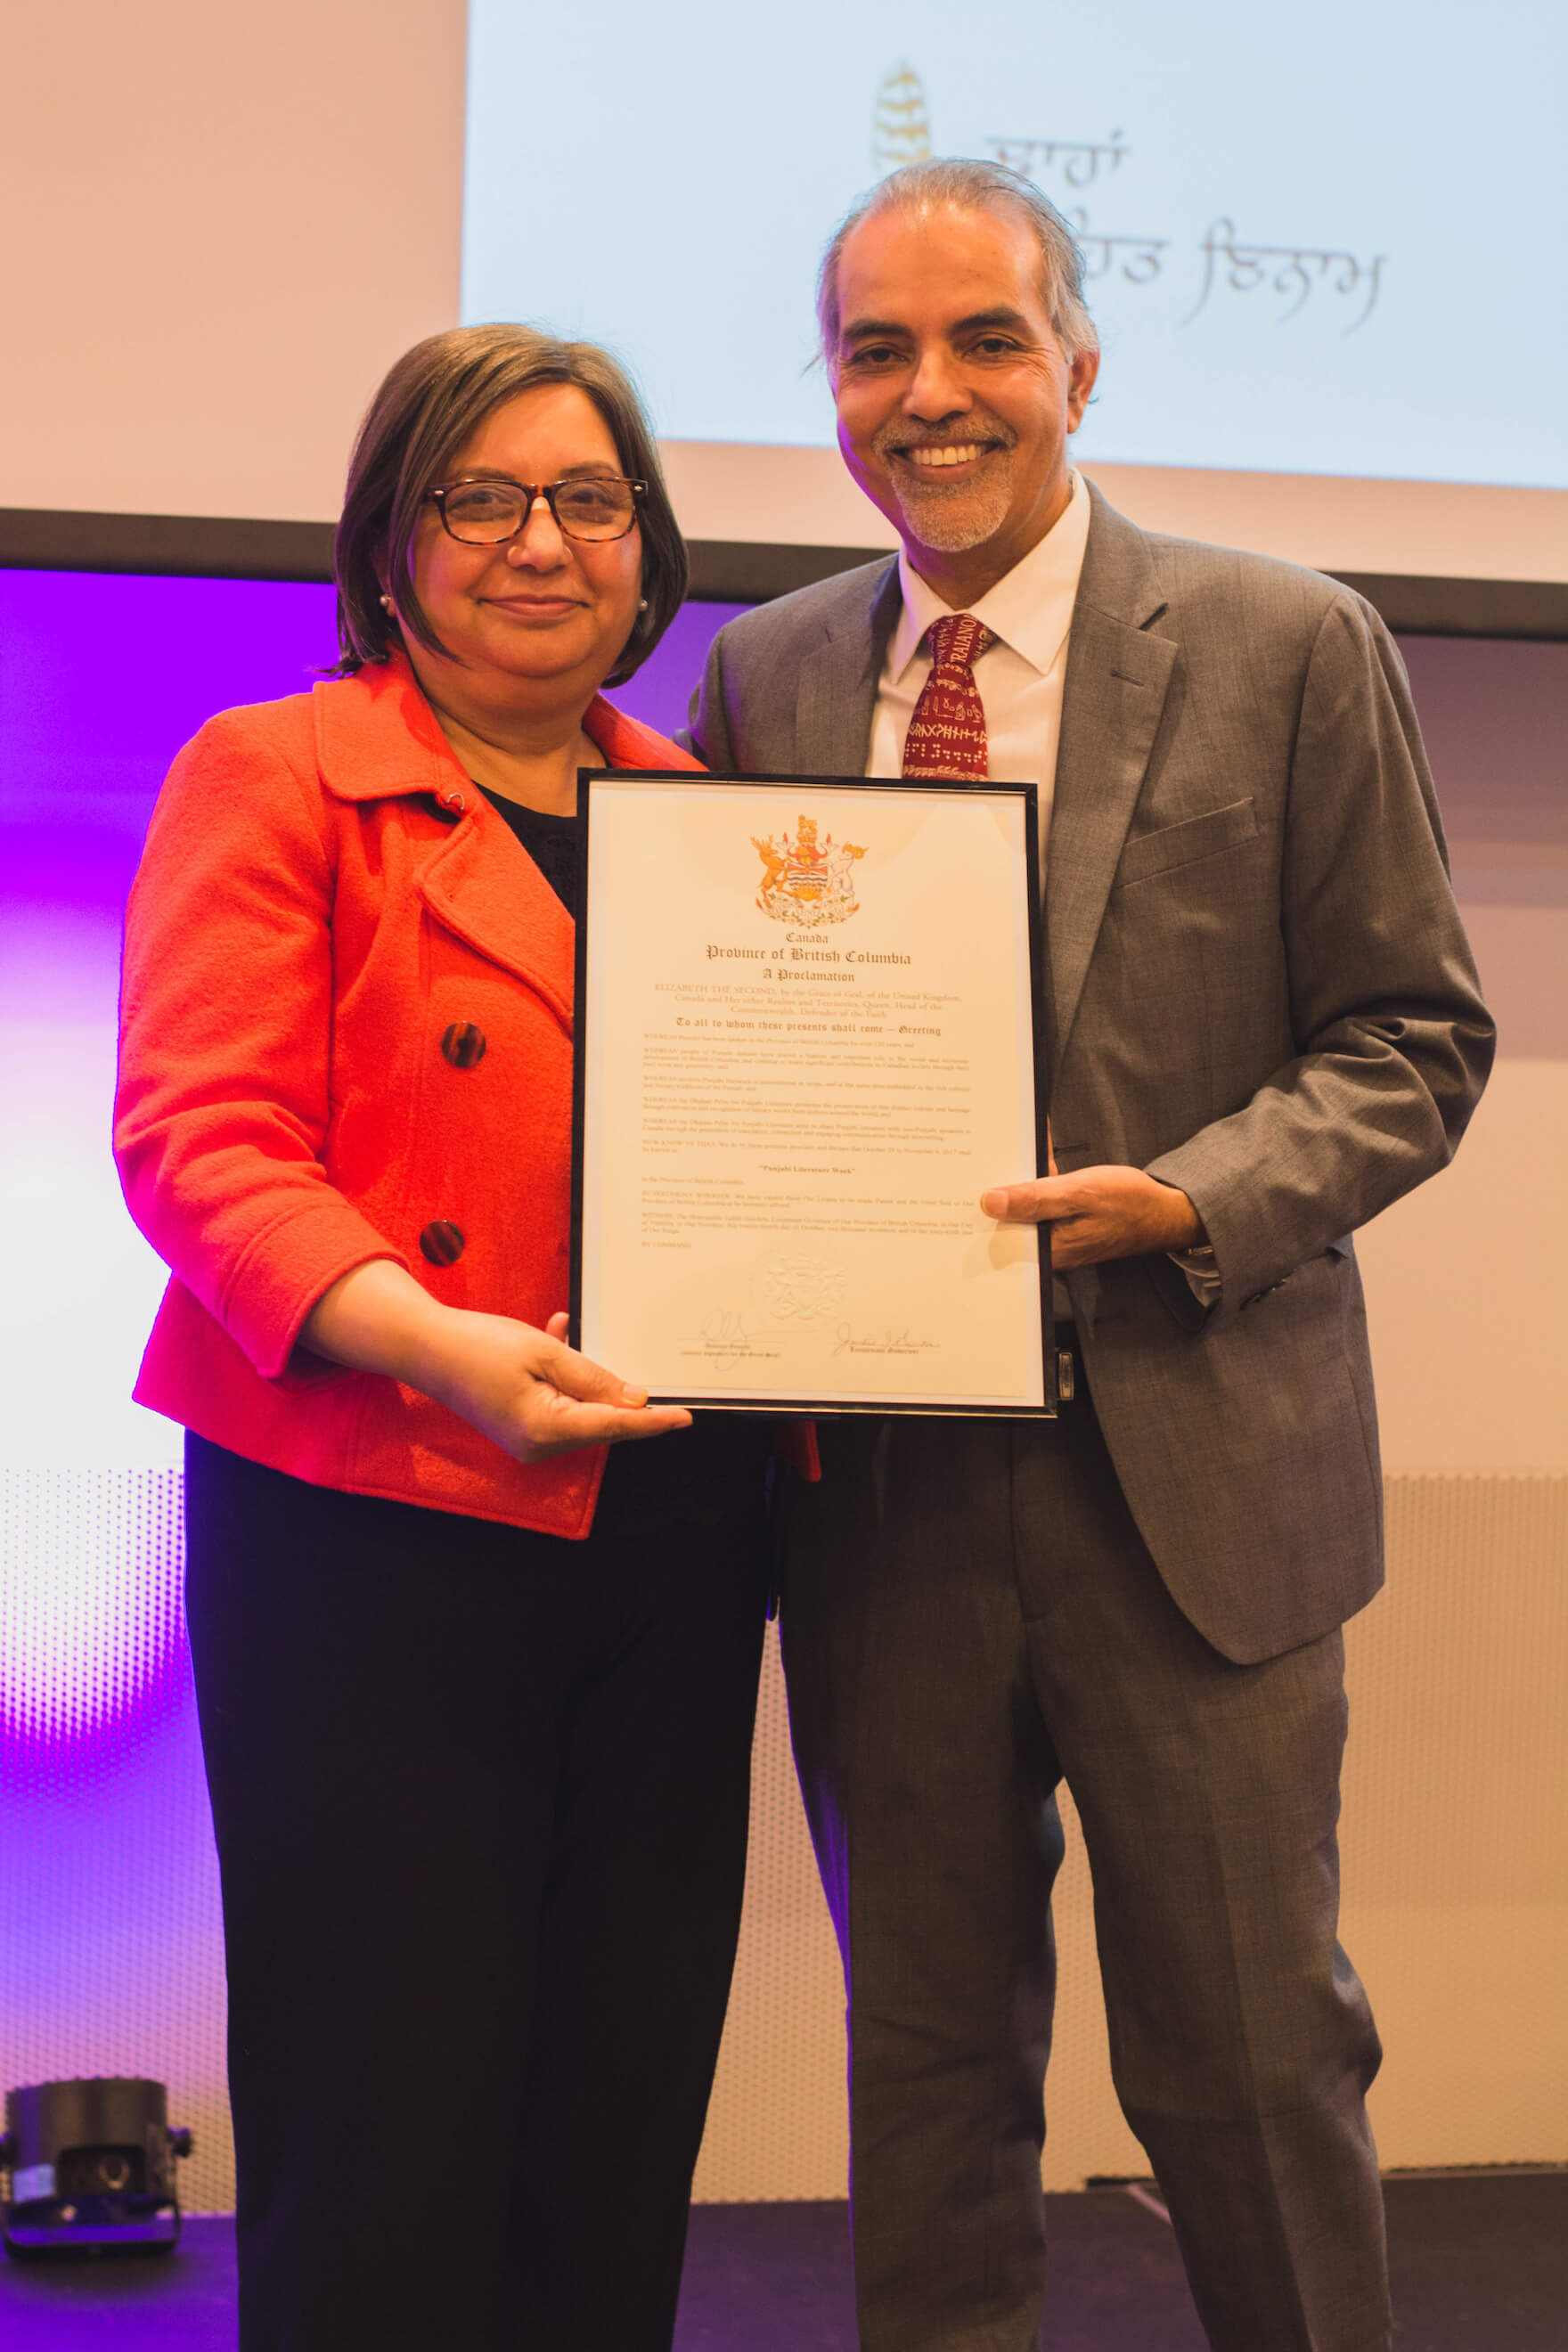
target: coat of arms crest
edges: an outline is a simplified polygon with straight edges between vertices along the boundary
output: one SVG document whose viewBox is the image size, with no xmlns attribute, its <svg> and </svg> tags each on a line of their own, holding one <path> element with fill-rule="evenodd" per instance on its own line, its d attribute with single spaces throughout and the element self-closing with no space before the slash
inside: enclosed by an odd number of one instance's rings
<svg viewBox="0 0 1568 2352">
<path fill-rule="evenodd" d="M 866 853 L 865 847 L 846 842 L 836 845 L 830 833 L 819 840 L 816 821 L 802 814 L 794 837 L 785 830 L 777 836 L 751 837 L 764 866 L 756 904 L 774 920 L 807 929 L 845 920 L 858 910 L 853 866 Z"/>
</svg>

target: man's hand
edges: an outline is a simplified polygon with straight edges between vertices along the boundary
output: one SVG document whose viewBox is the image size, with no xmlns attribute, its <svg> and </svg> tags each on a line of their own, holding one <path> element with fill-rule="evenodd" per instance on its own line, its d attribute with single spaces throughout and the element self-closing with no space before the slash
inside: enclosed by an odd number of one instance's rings
<svg viewBox="0 0 1568 2352">
<path fill-rule="evenodd" d="M 984 1213 L 1004 1223 L 1050 1223 L 1053 1265 L 1065 1269 L 1118 1258 L 1185 1249 L 1204 1242 L 1202 1221 L 1185 1193 L 1130 1166 L 1103 1165 L 986 1192 L 980 1202 Z"/>
</svg>

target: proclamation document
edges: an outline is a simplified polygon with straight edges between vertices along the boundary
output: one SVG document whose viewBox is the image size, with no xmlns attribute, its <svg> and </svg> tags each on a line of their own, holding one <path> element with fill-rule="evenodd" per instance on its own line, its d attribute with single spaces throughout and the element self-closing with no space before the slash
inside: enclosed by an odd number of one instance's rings
<svg viewBox="0 0 1568 2352">
<path fill-rule="evenodd" d="M 577 944 L 573 1324 L 575 1344 L 662 1402 L 753 1409 L 1048 1414 L 1056 1410 L 1049 1334 L 1048 1242 L 1036 1226 L 998 1226 L 978 1206 L 984 1188 L 1034 1178 L 1044 1165 L 1044 1119 L 1036 1087 L 1039 941 L 1035 786 L 582 772 L 579 805 L 586 823 L 586 887 Z"/>
</svg>

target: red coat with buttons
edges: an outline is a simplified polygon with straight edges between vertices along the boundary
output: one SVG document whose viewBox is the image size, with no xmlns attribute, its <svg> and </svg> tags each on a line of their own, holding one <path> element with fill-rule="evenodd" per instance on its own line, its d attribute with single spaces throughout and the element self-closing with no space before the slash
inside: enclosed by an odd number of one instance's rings
<svg viewBox="0 0 1568 2352">
<path fill-rule="evenodd" d="M 127 910 L 115 1149 L 130 1213 L 173 1272 L 134 1391 L 138 1400 L 223 1446 L 310 1482 L 580 1538 L 592 1524 L 604 1448 L 524 1467 L 441 1405 L 400 1384 L 295 1354 L 301 1326 L 330 1285 L 363 1261 L 393 1257 L 444 1302 L 542 1323 L 568 1302 L 574 925 L 549 885 L 455 758 L 404 660 L 280 701 L 221 713 L 179 754 L 160 795 Z M 699 762 L 599 699 L 584 722 L 609 766 L 696 770 Z"/>
</svg>

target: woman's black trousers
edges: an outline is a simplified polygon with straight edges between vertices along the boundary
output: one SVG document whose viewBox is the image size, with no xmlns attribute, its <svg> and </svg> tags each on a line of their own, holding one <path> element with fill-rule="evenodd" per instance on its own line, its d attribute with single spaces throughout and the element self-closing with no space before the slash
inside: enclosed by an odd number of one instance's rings
<svg viewBox="0 0 1568 2352">
<path fill-rule="evenodd" d="M 689 2196 L 731 1978 L 742 1891 L 751 1742 L 767 1574 L 760 1498 L 691 1521 L 618 1528 L 610 1513 L 582 1543 L 303 1484 L 193 1437 L 187 1444 L 188 1615 L 222 1878 L 230 2004 L 230 2080 L 237 2152 L 242 2352 L 668 2352 L 678 2294 Z"/>
</svg>

